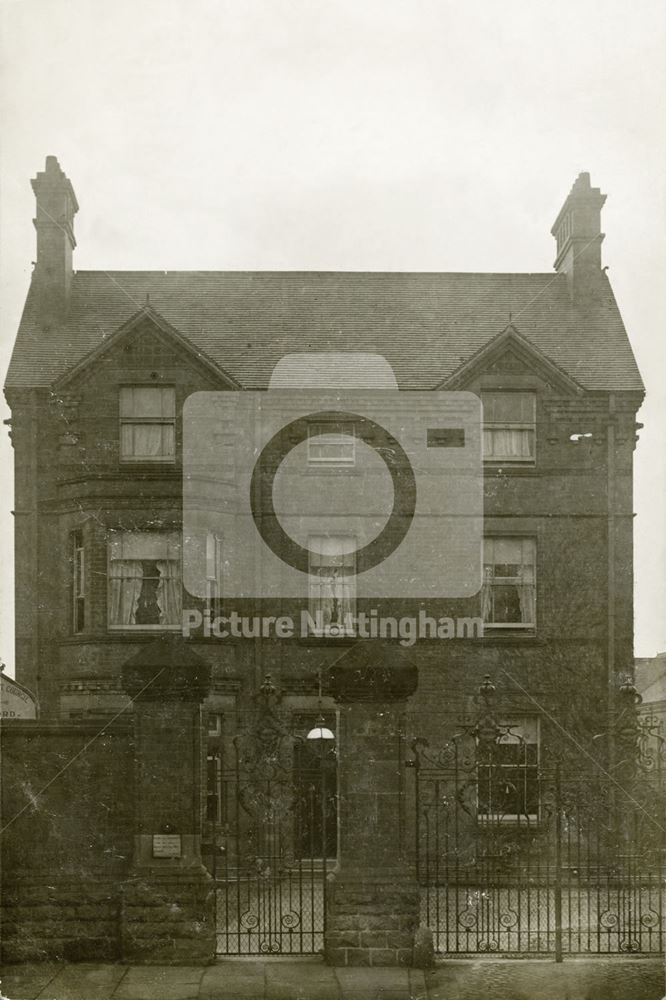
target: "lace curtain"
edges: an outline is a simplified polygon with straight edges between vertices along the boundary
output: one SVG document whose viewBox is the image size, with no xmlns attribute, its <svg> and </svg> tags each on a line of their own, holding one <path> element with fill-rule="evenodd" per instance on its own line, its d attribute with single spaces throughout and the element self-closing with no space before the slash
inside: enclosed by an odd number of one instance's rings
<svg viewBox="0 0 666 1000">
<path fill-rule="evenodd" d="M 349 575 L 345 573 L 343 568 L 333 568 L 328 574 L 323 570 L 314 587 L 315 592 L 316 606 L 322 613 L 323 623 L 325 627 L 335 624 L 351 629 L 353 622 L 352 590 Z"/>
<path fill-rule="evenodd" d="M 135 617 L 143 580 L 142 562 L 138 561 L 124 560 L 116 560 L 111 562 L 110 571 L 110 622 L 114 625 L 134 625 Z"/>
<path fill-rule="evenodd" d="M 530 459 L 533 453 L 532 444 L 532 431 L 523 429 L 491 429 L 485 428 L 483 433 L 484 439 L 484 456 L 510 459 Z"/>
<path fill-rule="evenodd" d="M 495 606 L 497 602 L 496 595 L 503 597 L 506 604 L 514 605 L 520 612 L 520 620 L 516 624 L 534 624 L 536 611 L 534 544 L 531 539 L 520 539 L 502 538 L 500 539 L 486 539 L 484 561 L 484 579 L 481 592 L 481 616 L 486 623 L 511 624 L 511 621 L 504 621 L 501 611 Z"/>
<path fill-rule="evenodd" d="M 322 626 L 327 629 L 335 625 L 352 632 L 355 609 L 355 540 L 346 536 L 318 536 L 310 539 L 311 560 L 310 569 L 310 606 L 313 617 L 320 616 Z"/>
<path fill-rule="evenodd" d="M 182 617 L 182 579 L 180 534 L 173 532 L 112 532 L 109 544 L 109 624 L 116 627 L 167 626 L 180 625 Z"/>
<path fill-rule="evenodd" d="M 179 563 L 174 560 L 157 561 L 157 567 L 160 577 L 157 589 L 157 601 L 160 612 L 160 624 L 180 624 L 182 616 L 182 593 Z"/>
<path fill-rule="evenodd" d="M 170 424 L 138 424 L 124 423 L 121 429 L 121 444 L 122 454 L 127 456 L 151 458 L 168 457 L 172 456 L 174 452 L 174 427 Z"/>
</svg>

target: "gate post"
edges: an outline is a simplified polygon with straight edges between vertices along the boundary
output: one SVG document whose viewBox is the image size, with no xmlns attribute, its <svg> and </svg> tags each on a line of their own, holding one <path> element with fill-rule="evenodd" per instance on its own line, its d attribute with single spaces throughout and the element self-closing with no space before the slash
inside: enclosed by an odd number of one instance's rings
<svg viewBox="0 0 666 1000">
<path fill-rule="evenodd" d="M 122 888 L 121 947 L 125 961 L 166 964 L 189 964 L 214 961 L 216 941 L 213 881 L 201 861 L 200 844 L 203 815 L 203 756 L 201 704 L 210 688 L 210 666 L 200 659 L 180 637 L 163 636 L 125 663 L 122 670 L 123 687 L 134 703 L 135 812 L 133 873 Z"/>
<path fill-rule="evenodd" d="M 381 966 L 412 965 L 414 940 L 419 920 L 419 887 L 401 835 L 400 813 L 403 778 L 401 748 L 407 699 L 417 688 L 417 667 L 396 656 L 377 665 L 367 662 L 370 653 L 356 655 L 330 669 L 331 690 L 340 706 L 339 810 L 339 861 L 328 886 L 325 934 L 325 959 L 330 965 Z"/>
</svg>

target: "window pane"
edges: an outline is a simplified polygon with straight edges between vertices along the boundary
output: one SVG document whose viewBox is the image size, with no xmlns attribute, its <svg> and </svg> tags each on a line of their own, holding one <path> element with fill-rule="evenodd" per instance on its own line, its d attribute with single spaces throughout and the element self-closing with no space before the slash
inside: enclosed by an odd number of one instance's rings
<svg viewBox="0 0 666 1000">
<path fill-rule="evenodd" d="M 109 555 L 111 559 L 180 559 L 181 537 L 179 532 L 111 532 Z"/>
<path fill-rule="evenodd" d="M 481 593 L 481 615 L 488 624 L 534 626 L 536 594 L 535 581 L 535 541 L 529 538 L 507 538 L 499 537 L 484 539 L 484 582 Z"/>
<path fill-rule="evenodd" d="M 522 562 L 522 539 L 516 538 L 494 538 L 493 543 L 492 561 L 495 565 L 502 564 L 516 564 L 520 565 Z"/>
<path fill-rule="evenodd" d="M 511 460 L 528 459 L 534 457 L 534 431 L 525 429 L 513 428 L 500 429 L 486 426 L 483 433 L 483 439 L 484 457 Z"/>
<path fill-rule="evenodd" d="M 484 411 L 484 421 L 488 423 L 528 423 L 533 422 L 535 409 L 535 393 L 503 392 L 483 392 L 482 396 Z"/>
<path fill-rule="evenodd" d="M 163 454 L 162 441 L 162 426 L 159 424 L 140 424 L 133 426 L 133 447 L 132 454 L 136 457 L 159 457 Z"/>
<path fill-rule="evenodd" d="M 179 625 L 182 617 L 181 546 L 180 534 L 173 532 L 114 532 L 109 543 L 109 623 L 115 627 L 166 626 Z"/>
<path fill-rule="evenodd" d="M 341 462 L 345 464 L 353 464 L 355 454 L 355 439 L 353 435 L 353 424 L 314 424 L 309 428 L 308 445 L 308 459 L 312 462 Z M 339 429 L 343 425 L 350 433 L 341 433 Z"/>
<path fill-rule="evenodd" d="M 310 556 L 310 565 L 315 567 L 320 565 L 333 566 L 331 565 L 354 567 L 355 559 L 356 539 L 351 536 L 311 536 L 309 540 Z"/>
<path fill-rule="evenodd" d="M 502 721 L 501 727 L 507 730 L 490 749 L 489 756 L 477 769 L 479 814 L 509 819 L 538 815 L 539 808 L 538 793 L 538 743 L 539 737 L 538 720 L 533 717 L 507 723 Z"/>
<path fill-rule="evenodd" d="M 518 623 L 522 622 L 522 614 L 520 596 L 518 587 L 514 586 L 499 586 L 495 585 L 493 588 L 492 615 L 491 622 L 502 623 Z"/>
<path fill-rule="evenodd" d="M 175 391 L 173 387 L 129 386 L 123 386 L 120 391 L 120 413 L 122 417 L 137 418 L 173 418 L 175 414 Z"/>
<path fill-rule="evenodd" d="M 125 457 L 132 457 L 134 454 L 134 425 L 130 424 L 121 424 L 121 435 L 120 439 L 121 455 Z"/>
<path fill-rule="evenodd" d="M 352 631 L 355 611 L 355 554 L 356 540 L 350 536 L 314 536 L 309 539 L 310 557 L 310 613 L 325 630 L 333 626 L 342 628 L 347 632 Z"/>
<path fill-rule="evenodd" d="M 158 424 L 142 423 L 138 424 L 124 423 L 121 427 L 121 452 L 124 457 L 145 458 L 149 459 L 173 457 L 175 452 L 174 424 Z"/>
<path fill-rule="evenodd" d="M 162 457 L 173 457 L 175 454 L 175 425 L 172 423 L 162 425 Z"/>
</svg>

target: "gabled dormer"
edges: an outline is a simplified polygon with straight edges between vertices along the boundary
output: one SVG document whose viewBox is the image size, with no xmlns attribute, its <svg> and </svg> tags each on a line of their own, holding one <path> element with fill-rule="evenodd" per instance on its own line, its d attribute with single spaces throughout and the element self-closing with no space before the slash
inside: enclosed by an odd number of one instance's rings
<svg viewBox="0 0 666 1000">
<path fill-rule="evenodd" d="M 227 372 L 197 348 L 147 304 L 56 382 L 51 391 L 61 457 L 65 464 L 84 463 L 87 468 L 102 467 L 128 470 L 139 467 L 167 469 L 178 464 L 182 441 L 180 417 L 185 399 L 194 391 L 237 390 L 241 387 Z"/>
<path fill-rule="evenodd" d="M 464 363 L 438 389 L 465 390 L 477 393 L 482 398 L 484 414 L 484 460 L 487 465 L 528 469 L 536 466 L 539 443 L 539 428 L 544 426 L 544 401 L 550 397 L 575 399 L 583 394 L 583 390 L 576 380 L 555 363 L 511 324 Z"/>
</svg>

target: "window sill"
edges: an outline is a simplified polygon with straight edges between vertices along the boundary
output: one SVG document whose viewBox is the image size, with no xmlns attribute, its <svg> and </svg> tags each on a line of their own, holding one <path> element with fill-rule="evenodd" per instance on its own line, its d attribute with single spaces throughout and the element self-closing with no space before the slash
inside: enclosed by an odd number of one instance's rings
<svg viewBox="0 0 666 1000">
<path fill-rule="evenodd" d="M 536 632 L 536 625 L 516 622 L 498 623 L 494 623 L 484 622 L 484 633 L 491 632 L 534 635 Z"/>
<path fill-rule="evenodd" d="M 541 645 L 545 645 L 545 640 L 542 635 L 538 635 L 535 629 L 528 630 L 512 629 L 495 629 L 491 626 L 484 626 L 484 635 L 476 640 L 484 643 L 493 644 L 513 644 L 511 643 Z"/>
<path fill-rule="evenodd" d="M 150 468 L 157 466 L 162 466 L 173 467 L 176 463 L 176 456 L 168 458 L 121 458 L 119 460 L 119 464 L 122 468 L 142 466 L 146 466 Z"/>
<path fill-rule="evenodd" d="M 59 646 L 96 645 L 114 643 L 144 643 L 153 642 L 158 635 L 167 632 L 172 635 L 175 630 L 163 628 L 153 630 L 135 629 L 126 630 L 122 628 L 110 630 L 105 628 L 98 631 L 64 636 L 56 640 Z M 196 637 L 192 636 L 191 641 L 199 641 Z"/>
<path fill-rule="evenodd" d="M 135 626 L 121 625 L 116 626 L 108 625 L 108 631 L 115 634 L 119 633 L 134 634 L 147 633 L 152 634 L 162 632 L 179 632 L 182 628 L 182 624 L 176 624 L 172 625 L 139 625 Z"/>
<path fill-rule="evenodd" d="M 497 476 L 508 475 L 533 475 L 536 471 L 536 463 L 533 461 L 523 463 L 517 462 L 505 462 L 494 460 L 483 460 L 484 474 Z"/>
<path fill-rule="evenodd" d="M 352 645 L 358 642 L 359 640 L 356 634 L 344 633 L 337 635 L 333 635 L 329 633 L 317 633 L 313 632 L 304 634 L 299 637 L 299 643 L 306 645 L 322 646 L 324 645 L 337 646 Z"/>
<path fill-rule="evenodd" d="M 365 474 L 355 466 L 340 464 L 342 465 L 308 465 L 305 470 L 305 475 L 308 476 L 322 475 L 327 476 L 343 474 L 350 476 L 359 477 Z"/>
</svg>

